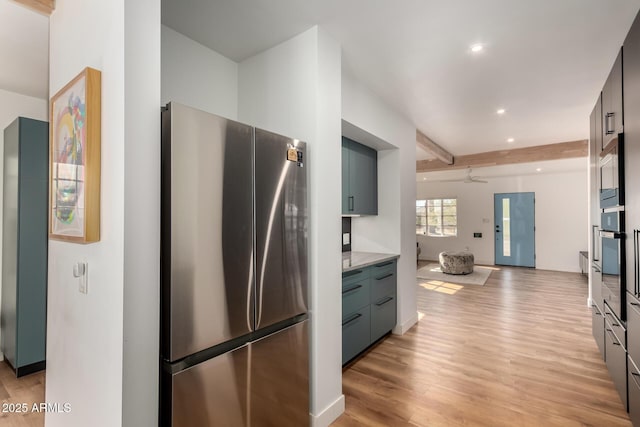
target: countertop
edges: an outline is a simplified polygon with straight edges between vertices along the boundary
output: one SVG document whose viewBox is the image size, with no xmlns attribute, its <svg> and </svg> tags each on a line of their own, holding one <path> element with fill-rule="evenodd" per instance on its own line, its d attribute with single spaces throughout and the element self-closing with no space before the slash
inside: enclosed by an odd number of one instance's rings
<svg viewBox="0 0 640 427">
<path fill-rule="evenodd" d="M 385 261 L 399 258 L 399 255 L 395 254 L 372 253 L 366 252 L 355 252 L 342 252 L 342 271 L 345 272 L 379 263 Z"/>
</svg>

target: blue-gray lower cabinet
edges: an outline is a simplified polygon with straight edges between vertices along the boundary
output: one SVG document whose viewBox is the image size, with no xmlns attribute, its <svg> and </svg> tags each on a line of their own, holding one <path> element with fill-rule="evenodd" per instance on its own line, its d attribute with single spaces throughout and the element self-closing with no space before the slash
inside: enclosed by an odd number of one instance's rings
<svg viewBox="0 0 640 427">
<path fill-rule="evenodd" d="M 397 279 L 396 261 L 392 260 L 349 272 L 343 273 L 342 294 L 342 361 L 344 365 L 393 329 L 396 323 L 397 309 L 396 295 Z"/>
<path fill-rule="evenodd" d="M 1 337 L 0 346 L 6 359 L 15 370 L 18 377 L 45 368 L 47 273 L 48 219 L 48 172 L 49 168 L 48 133 L 48 123 L 19 117 L 4 130 L 3 230 L 2 253 L 2 295 L 0 321 Z"/>
</svg>

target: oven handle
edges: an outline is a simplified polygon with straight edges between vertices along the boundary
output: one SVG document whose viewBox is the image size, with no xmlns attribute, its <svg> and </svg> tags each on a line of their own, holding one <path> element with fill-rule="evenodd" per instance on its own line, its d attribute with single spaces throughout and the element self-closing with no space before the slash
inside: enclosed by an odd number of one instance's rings
<svg viewBox="0 0 640 427">
<path fill-rule="evenodd" d="M 624 233 L 610 231 L 606 231 L 600 230 L 600 235 L 602 238 L 615 239 L 623 239 L 624 237 Z"/>
</svg>

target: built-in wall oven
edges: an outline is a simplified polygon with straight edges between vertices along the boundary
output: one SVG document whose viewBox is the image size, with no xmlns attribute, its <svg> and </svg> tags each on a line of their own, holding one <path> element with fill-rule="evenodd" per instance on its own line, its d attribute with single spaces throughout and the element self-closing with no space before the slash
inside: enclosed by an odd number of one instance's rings
<svg viewBox="0 0 640 427">
<path fill-rule="evenodd" d="M 603 209 L 611 207 L 624 205 L 624 138 L 623 134 L 618 134 L 617 138 L 612 139 L 603 150 L 600 156 L 599 166 L 600 172 L 600 208 Z"/>
<path fill-rule="evenodd" d="M 602 230 L 600 231 L 601 243 L 601 255 L 602 295 L 604 301 L 618 318 L 623 321 L 626 321 L 626 282 L 625 278 L 626 274 L 625 251 L 624 216 L 624 207 L 622 207 L 604 209 L 601 218 L 601 224 Z"/>
</svg>

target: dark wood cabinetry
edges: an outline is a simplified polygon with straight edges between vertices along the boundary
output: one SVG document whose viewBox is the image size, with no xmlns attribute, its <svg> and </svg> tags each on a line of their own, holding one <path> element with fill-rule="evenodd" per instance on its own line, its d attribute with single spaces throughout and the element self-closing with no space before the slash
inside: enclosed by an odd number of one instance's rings
<svg viewBox="0 0 640 427">
<path fill-rule="evenodd" d="M 623 92 L 623 49 L 621 48 L 615 61 L 612 69 L 606 81 L 602 91 L 602 107 L 603 147 L 607 147 L 605 146 L 620 133 L 624 132 Z"/>
</svg>

